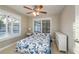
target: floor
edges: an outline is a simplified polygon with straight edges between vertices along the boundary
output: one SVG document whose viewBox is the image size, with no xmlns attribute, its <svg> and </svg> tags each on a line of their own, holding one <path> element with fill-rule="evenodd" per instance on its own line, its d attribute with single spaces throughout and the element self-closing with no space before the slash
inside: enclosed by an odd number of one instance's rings
<svg viewBox="0 0 79 59">
<path fill-rule="evenodd" d="M 0 54 L 19 54 L 15 52 L 17 51 L 15 50 L 16 46 L 16 43 L 11 46 L 7 48 L 0 52 Z M 58 51 L 60 50 L 58 50 L 55 42 L 52 42 L 51 45 L 51 53 L 54 54 L 63 54 Z"/>
<path fill-rule="evenodd" d="M 60 53 L 55 42 L 52 42 L 51 45 L 51 50 L 52 54 L 60 54 Z"/>
<path fill-rule="evenodd" d="M 16 47 L 16 43 L 11 46 L 1 51 L 0 54 L 17 54 L 15 49 Z"/>
</svg>

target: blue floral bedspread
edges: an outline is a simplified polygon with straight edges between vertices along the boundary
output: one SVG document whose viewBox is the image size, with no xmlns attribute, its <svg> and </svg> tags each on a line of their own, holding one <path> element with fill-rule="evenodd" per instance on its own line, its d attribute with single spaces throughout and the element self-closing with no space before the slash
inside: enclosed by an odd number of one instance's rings
<svg viewBox="0 0 79 59">
<path fill-rule="evenodd" d="M 45 33 L 47 34 L 43 33 L 34 33 L 34 34 L 28 37 L 17 42 L 16 47 L 16 51 L 21 53 L 32 54 L 50 54 L 51 53 L 50 42 L 50 34 Z"/>
</svg>

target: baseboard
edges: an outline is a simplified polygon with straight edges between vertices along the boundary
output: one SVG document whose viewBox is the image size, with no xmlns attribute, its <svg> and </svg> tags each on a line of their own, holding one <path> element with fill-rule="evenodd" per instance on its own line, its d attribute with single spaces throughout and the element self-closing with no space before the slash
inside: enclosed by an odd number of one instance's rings
<svg viewBox="0 0 79 59">
<path fill-rule="evenodd" d="M 68 54 L 76 54 L 72 51 L 68 51 Z"/>
<path fill-rule="evenodd" d="M 8 48 L 16 43 L 16 42 L 13 43 L 8 45 L 2 48 L 0 48 L 0 52 L 5 49 Z"/>
</svg>

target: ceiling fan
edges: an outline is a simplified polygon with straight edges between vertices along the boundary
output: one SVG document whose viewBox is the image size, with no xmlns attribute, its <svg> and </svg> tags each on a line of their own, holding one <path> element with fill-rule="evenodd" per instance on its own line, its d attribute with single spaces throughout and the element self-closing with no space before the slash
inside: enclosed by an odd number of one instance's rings
<svg viewBox="0 0 79 59">
<path fill-rule="evenodd" d="M 32 8 L 25 6 L 23 7 L 30 10 L 32 10 L 32 12 L 26 12 L 28 13 L 26 14 L 31 14 L 31 13 L 35 16 L 38 16 L 41 12 L 43 14 L 47 14 L 47 12 L 45 11 L 43 11 L 43 5 L 34 5 L 34 7 Z"/>
</svg>

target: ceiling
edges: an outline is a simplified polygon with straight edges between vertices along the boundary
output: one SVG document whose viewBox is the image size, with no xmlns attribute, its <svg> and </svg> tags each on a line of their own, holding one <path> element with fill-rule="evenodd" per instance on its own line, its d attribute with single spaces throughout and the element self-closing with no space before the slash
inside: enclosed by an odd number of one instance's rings
<svg viewBox="0 0 79 59">
<path fill-rule="evenodd" d="M 62 5 L 43 5 L 43 11 L 44 9 L 47 13 L 47 15 L 43 14 L 40 15 L 50 16 L 56 14 L 58 14 L 63 10 L 64 6 Z M 20 13 L 25 14 L 23 15 L 34 16 L 31 14 L 27 14 L 25 13 L 32 11 L 24 8 L 23 7 L 24 5 L 7 5 L 7 7 L 11 8 L 19 12 Z M 25 5 L 27 6 L 31 8 L 33 8 L 33 5 Z"/>
</svg>

